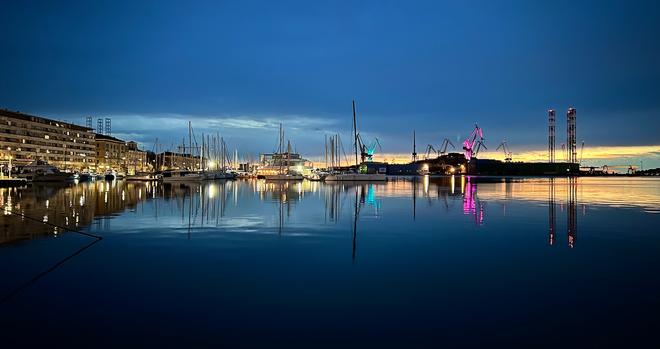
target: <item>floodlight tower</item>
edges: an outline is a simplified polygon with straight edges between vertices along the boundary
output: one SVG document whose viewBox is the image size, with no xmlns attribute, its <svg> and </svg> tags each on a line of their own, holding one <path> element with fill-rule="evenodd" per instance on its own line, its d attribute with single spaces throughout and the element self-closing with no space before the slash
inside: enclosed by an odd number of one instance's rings
<svg viewBox="0 0 660 349">
<path fill-rule="evenodd" d="M 576 132 L 576 109 L 571 107 L 567 112 L 567 139 L 568 157 L 570 163 L 577 163 L 577 155 Z"/>
<path fill-rule="evenodd" d="M 103 127 L 103 120 L 104 119 L 100 118 L 98 119 L 97 120 L 97 126 L 96 133 L 100 134 L 104 134 Z"/>
<path fill-rule="evenodd" d="M 550 163 L 555 163 L 555 135 L 556 125 L 555 110 L 549 108 L 548 113 L 548 152 L 548 158 Z"/>
</svg>

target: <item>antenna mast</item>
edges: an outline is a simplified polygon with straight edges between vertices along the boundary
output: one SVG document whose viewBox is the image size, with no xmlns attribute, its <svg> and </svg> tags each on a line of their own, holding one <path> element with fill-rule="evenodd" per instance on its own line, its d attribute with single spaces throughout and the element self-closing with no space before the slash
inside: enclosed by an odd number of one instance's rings
<svg viewBox="0 0 660 349">
<path fill-rule="evenodd" d="M 413 132 L 413 148 L 412 157 L 412 161 L 415 162 L 417 161 L 416 144 L 416 133 L 414 129 Z"/>
</svg>

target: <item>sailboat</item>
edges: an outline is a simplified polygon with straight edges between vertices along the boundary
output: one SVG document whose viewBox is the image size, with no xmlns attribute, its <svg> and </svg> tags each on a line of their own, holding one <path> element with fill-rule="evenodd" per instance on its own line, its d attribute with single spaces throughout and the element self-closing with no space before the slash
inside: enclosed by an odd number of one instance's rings
<svg viewBox="0 0 660 349">
<path fill-rule="evenodd" d="M 178 169 L 176 170 L 167 170 L 162 172 L 162 181 L 166 183 L 177 182 L 193 182 L 200 181 L 204 179 L 203 173 L 195 170 Z M 189 120 L 189 148 L 190 158 L 194 161 L 193 153 L 192 138 L 192 126 Z M 200 169 L 201 167 L 202 156 L 200 151 Z M 185 155 L 185 143 L 183 143 L 183 152 Z"/>
<path fill-rule="evenodd" d="M 386 181 L 386 175 L 379 173 L 359 173 L 359 169 L 360 165 L 358 159 L 358 137 L 356 117 L 355 101 L 353 100 L 352 106 L 353 108 L 353 131 L 355 150 L 355 162 L 356 172 L 348 172 L 344 173 L 330 174 L 325 177 L 325 181 Z"/>
</svg>

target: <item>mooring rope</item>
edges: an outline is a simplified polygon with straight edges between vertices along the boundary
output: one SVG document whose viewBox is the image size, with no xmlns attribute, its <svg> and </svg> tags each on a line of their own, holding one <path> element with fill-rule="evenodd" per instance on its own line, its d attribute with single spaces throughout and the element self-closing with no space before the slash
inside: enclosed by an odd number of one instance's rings
<svg viewBox="0 0 660 349">
<path fill-rule="evenodd" d="M 0 299 L 0 304 L 4 304 L 17 294 L 26 289 L 35 283 L 41 278 L 50 273 L 69 260 L 73 258 L 104 238 L 101 236 L 65 227 L 55 224 L 49 222 L 45 222 L 42 220 L 19 213 L 8 211 L 12 214 L 20 216 L 26 219 L 30 220 L 53 227 L 72 232 L 95 239 L 95 240 L 79 249 L 72 254 L 62 259 L 47 269 L 39 273 L 23 284 L 16 288 Z"/>
<path fill-rule="evenodd" d="M 61 229 L 64 231 L 69 231 L 100 240 L 104 239 L 102 238 L 104 237 L 100 236 L 73 229 L 55 224 L 48 222 L 44 222 L 43 220 L 28 216 L 21 213 L 14 212 L 12 211 L 8 211 L 12 214 L 20 216 L 26 219 L 41 223 L 47 225 Z"/>
</svg>

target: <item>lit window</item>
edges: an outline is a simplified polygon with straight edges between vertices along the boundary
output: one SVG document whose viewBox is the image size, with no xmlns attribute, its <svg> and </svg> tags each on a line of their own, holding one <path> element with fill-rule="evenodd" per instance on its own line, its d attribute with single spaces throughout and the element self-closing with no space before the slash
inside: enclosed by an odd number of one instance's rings
<svg viewBox="0 0 660 349">
<path fill-rule="evenodd" d="M 49 139 L 49 135 L 45 135 L 44 137 L 45 139 Z"/>
</svg>

